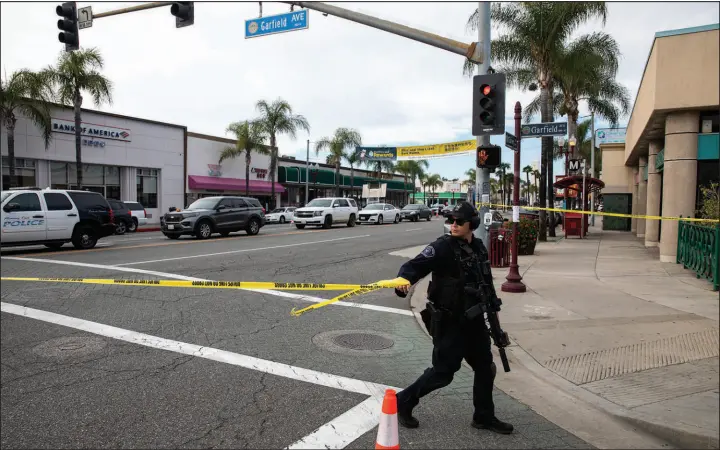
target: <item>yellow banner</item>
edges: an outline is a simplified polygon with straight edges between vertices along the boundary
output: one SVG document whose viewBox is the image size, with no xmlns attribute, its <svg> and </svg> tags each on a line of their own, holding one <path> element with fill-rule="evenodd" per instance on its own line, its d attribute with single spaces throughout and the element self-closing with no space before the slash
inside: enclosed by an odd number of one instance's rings
<svg viewBox="0 0 720 450">
<path fill-rule="evenodd" d="M 476 140 L 471 140 L 446 143 L 407 147 L 397 147 L 397 160 L 408 160 L 429 159 L 450 156 L 454 156 L 475 151 L 477 147 Z"/>
</svg>

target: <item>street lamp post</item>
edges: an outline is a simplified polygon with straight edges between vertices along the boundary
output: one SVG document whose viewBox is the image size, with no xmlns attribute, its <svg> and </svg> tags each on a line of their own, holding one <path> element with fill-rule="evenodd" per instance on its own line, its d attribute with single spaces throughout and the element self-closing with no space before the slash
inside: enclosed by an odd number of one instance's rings
<svg viewBox="0 0 720 450">
<path fill-rule="evenodd" d="M 560 136 L 558 139 L 559 150 L 560 154 L 565 154 L 565 175 L 567 178 L 568 174 L 568 156 L 564 149 L 565 140 L 564 136 Z M 564 208 L 567 209 L 567 189 L 564 189 Z"/>
<path fill-rule="evenodd" d="M 574 135 L 570 137 L 569 142 L 569 154 L 574 157 L 574 153 L 576 144 L 576 139 Z M 575 203 L 573 199 L 573 208 L 575 205 Z"/>
<path fill-rule="evenodd" d="M 517 148 L 514 153 L 513 213 L 512 230 L 512 253 L 509 273 L 506 277 L 506 282 L 502 284 L 501 289 L 504 292 L 519 293 L 526 292 L 526 287 L 522 281 L 522 277 L 519 272 L 518 260 L 519 242 L 519 192 L 520 174 L 521 131 L 521 105 L 519 101 L 515 104 L 514 112 L 515 126 L 515 135 L 517 138 Z"/>
</svg>

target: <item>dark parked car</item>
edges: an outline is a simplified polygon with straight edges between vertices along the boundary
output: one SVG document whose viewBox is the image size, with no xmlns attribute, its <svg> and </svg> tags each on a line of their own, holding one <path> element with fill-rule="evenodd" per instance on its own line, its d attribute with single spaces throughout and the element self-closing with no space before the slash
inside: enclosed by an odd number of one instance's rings
<svg viewBox="0 0 720 450">
<path fill-rule="evenodd" d="M 423 204 L 411 204 L 403 207 L 400 214 L 400 221 L 405 220 L 416 222 L 421 219 L 425 219 L 430 222 L 433 213 L 430 208 Z"/>
<path fill-rule="evenodd" d="M 193 235 L 199 239 L 208 239 L 214 232 L 226 236 L 233 232 L 244 230 L 250 235 L 256 235 L 266 222 L 264 209 L 257 199 L 246 197 L 217 196 L 202 198 L 194 202 L 184 210 L 169 212 L 165 214 L 161 223 L 161 228 L 164 235 L 171 239 L 176 239 L 183 235 Z"/>
<path fill-rule="evenodd" d="M 108 199 L 108 202 L 113 211 L 116 229 L 114 234 L 121 235 L 130 230 L 136 231 L 136 227 L 130 210 L 126 204 L 120 201 Z"/>
</svg>

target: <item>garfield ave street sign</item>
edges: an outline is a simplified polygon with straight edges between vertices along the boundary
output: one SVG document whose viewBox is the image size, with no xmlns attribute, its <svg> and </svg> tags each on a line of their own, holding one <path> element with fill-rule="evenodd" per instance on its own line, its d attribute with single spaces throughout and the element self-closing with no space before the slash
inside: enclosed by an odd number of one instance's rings
<svg viewBox="0 0 720 450">
<path fill-rule="evenodd" d="M 567 133 L 567 122 L 554 122 L 552 123 L 543 123 L 522 125 L 521 130 L 521 138 L 529 138 L 549 136 L 565 136 Z"/>
</svg>

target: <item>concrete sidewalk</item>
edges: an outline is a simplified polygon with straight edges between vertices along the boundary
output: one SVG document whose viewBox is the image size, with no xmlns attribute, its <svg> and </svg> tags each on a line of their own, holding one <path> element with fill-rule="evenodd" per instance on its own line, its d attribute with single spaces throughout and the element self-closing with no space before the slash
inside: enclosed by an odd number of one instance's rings
<svg viewBox="0 0 720 450">
<path fill-rule="evenodd" d="M 599 228 L 592 228 L 586 240 L 574 238 L 538 244 L 535 255 L 520 257 L 520 270 L 528 290 L 522 294 L 503 293 L 500 289 L 508 269 L 494 269 L 496 289 L 503 300 L 501 322 L 514 343 L 508 350 L 512 372 L 498 374 L 497 387 L 528 405 L 551 421 L 600 448 L 668 448 L 667 443 L 684 448 L 718 448 L 718 295 L 709 284 L 678 265 L 659 262 L 655 249 L 648 249 L 630 233 L 604 232 Z M 417 314 L 425 304 L 427 279 L 417 284 L 410 302 Z"/>
</svg>

